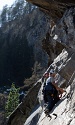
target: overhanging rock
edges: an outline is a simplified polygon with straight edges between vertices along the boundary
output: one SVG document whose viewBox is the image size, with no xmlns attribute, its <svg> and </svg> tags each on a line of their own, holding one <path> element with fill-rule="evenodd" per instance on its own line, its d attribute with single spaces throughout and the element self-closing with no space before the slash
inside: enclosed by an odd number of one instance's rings
<svg viewBox="0 0 75 125">
<path fill-rule="evenodd" d="M 72 6 L 75 6 L 75 1 L 73 0 L 66 0 L 68 1 L 64 0 L 27 0 L 27 1 L 32 3 L 33 4 L 37 6 L 45 12 L 49 14 L 51 16 L 56 19 L 61 18 L 63 14 L 66 9 Z"/>
</svg>

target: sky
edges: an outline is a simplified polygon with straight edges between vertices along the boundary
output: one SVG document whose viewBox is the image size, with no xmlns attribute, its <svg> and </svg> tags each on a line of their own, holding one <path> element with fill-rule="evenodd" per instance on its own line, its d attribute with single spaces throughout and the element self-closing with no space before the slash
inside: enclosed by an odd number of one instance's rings
<svg viewBox="0 0 75 125">
<path fill-rule="evenodd" d="M 0 0 L 0 9 L 1 11 L 4 5 L 5 7 L 6 3 L 9 7 L 10 6 L 16 1 L 14 0 Z"/>
</svg>

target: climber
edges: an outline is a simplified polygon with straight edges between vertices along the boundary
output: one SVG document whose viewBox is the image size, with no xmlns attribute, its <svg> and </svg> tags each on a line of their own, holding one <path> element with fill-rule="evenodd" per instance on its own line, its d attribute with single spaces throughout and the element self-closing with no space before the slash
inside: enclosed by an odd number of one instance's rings
<svg viewBox="0 0 75 125">
<path fill-rule="evenodd" d="M 46 72 L 45 73 L 43 76 L 43 88 L 42 92 L 44 101 L 45 104 L 46 102 L 46 96 L 45 91 L 46 81 L 49 76 L 49 74 L 50 73 Z"/>
<path fill-rule="evenodd" d="M 49 78 L 47 78 L 45 88 L 46 104 L 47 104 L 45 111 L 46 114 L 50 112 L 54 106 L 60 99 L 58 95 L 58 91 L 60 91 L 61 95 L 64 91 L 62 88 L 58 87 L 58 86 L 55 82 L 55 76 L 56 74 L 54 70 L 52 68 L 49 73 Z"/>
</svg>

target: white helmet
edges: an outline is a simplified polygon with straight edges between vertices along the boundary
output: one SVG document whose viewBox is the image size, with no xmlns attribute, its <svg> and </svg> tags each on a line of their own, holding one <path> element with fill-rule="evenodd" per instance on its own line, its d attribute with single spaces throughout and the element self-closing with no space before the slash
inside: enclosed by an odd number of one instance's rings
<svg viewBox="0 0 75 125">
<path fill-rule="evenodd" d="M 51 69 L 50 72 L 51 74 L 55 73 L 54 69 Z"/>
</svg>

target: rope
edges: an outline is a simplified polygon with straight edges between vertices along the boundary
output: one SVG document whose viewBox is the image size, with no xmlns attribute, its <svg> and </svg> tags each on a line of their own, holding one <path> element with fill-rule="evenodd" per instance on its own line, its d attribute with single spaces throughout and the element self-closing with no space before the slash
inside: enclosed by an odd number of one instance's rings
<svg viewBox="0 0 75 125">
<path fill-rule="evenodd" d="M 69 80 L 68 85 L 72 82 L 75 74 L 75 71 L 74 71 L 70 79 Z"/>
</svg>

